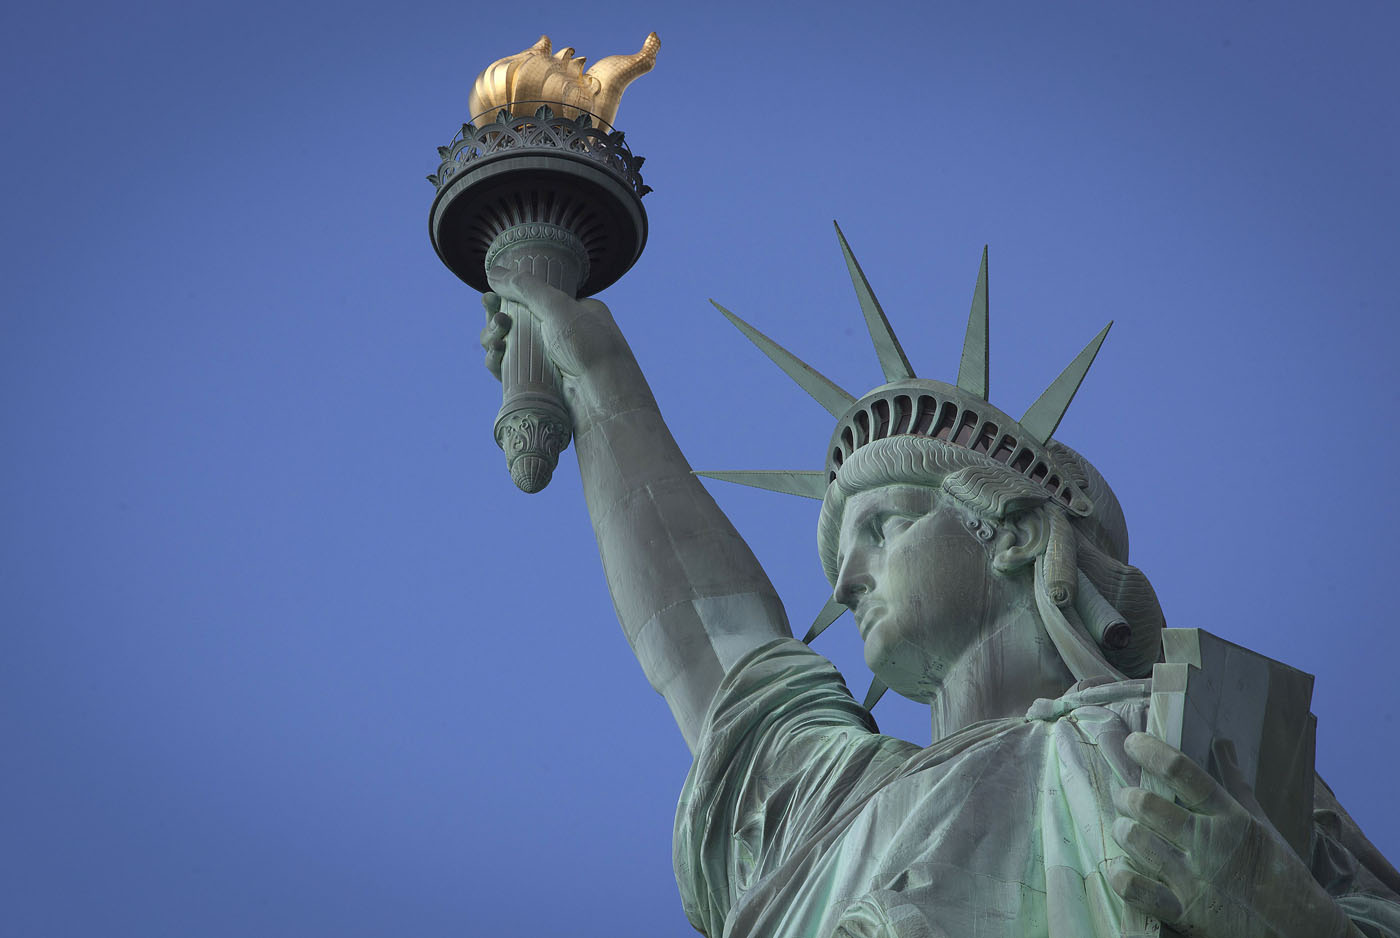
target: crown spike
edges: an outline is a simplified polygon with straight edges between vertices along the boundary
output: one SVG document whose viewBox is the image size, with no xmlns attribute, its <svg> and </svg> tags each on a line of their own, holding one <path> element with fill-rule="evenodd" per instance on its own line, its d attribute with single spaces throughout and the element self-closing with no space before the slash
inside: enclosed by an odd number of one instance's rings
<svg viewBox="0 0 1400 938">
<path fill-rule="evenodd" d="M 988 401 L 989 371 L 988 251 L 985 244 L 982 256 L 966 330 L 957 380 L 958 387 L 983 399 Z"/>
<path fill-rule="evenodd" d="M 838 224 L 833 222 L 854 288 L 886 380 L 890 382 L 916 377 L 911 366 L 864 274 L 853 254 Z"/>
<path fill-rule="evenodd" d="M 700 476 L 780 493 L 820 500 L 824 498 L 828 482 L 827 473 L 823 471 L 784 470 L 757 470 L 705 471 L 693 470 L 693 474 Z"/>
<path fill-rule="evenodd" d="M 817 615 L 802 641 L 809 644 L 819 636 L 847 610 L 846 606 L 829 598 Z"/>
<path fill-rule="evenodd" d="M 711 298 L 711 303 L 767 356 L 781 368 L 800 386 L 830 413 L 839 418 L 855 403 L 855 397 L 847 392 Z"/>
<path fill-rule="evenodd" d="M 1084 379 L 1113 323 L 1111 320 L 1086 346 L 1030 407 L 1018 423 L 1043 445 L 1049 442 Z"/>
<path fill-rule="evenodd" d="M 887 690 L 887 686 L 877 677 L 872 677 L 871 683 L 863 701 L 862 705 L 867 711 L 871 711 Z"/>
</svg>

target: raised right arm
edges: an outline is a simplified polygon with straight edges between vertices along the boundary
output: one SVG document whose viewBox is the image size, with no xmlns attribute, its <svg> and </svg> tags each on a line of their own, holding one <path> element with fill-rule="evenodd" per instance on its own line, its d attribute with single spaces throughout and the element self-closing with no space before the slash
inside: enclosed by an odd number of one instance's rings
<svg viewBox="0 0 1400 938">
<path fill-rule="evenodd" d="M 650 683 L 665 697 L 688 745 L 693 750 L 707 709 L 727 669 L 756 646 L 791 633 L 778 595 L 750 549 L 695 476 L 663 420 L 654 397 L 632 353 L 606 306 L 595 300 L 576 300 L 533 276 L 497 268 L 489 278 L 497 295 L 487 294 L 488 325 L 483 335 L 489 366 L 497 362 L 508 322 L 499 313 L 499 295 L 524 304 L 537 319 L 539 332 L 561 374 L 565 399 L 575 423 L 574 442 L 587 504 L 617 617 Z"/>
</svg>

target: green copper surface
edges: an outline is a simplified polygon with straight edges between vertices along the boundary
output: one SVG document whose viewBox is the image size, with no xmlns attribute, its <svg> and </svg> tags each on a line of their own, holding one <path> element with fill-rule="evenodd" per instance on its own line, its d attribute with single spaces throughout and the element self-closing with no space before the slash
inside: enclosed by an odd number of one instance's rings
<svg viewBox="0 0 1400 938">
<path fill-rule="evenodd" d="M 848 610 L 845 605 L 833 599 L 829 599 L 819 612 L 803 638 L 803 642 L 809 644 L 820 635 L 833 623 Z"/>
<path fill-rule="evenodd" d="M 826 473 L 822 471 L 780 470 L 758 470 L 704 471 L 696 470 L 693 474 L 705 477 L 786 494 L 821 500 L 827 485 Z"/>
<path fill-rule="evenodd" d="M 958 386 L 911 378 L 902 351 L 843 239 L 843 251 L 889 382 L 859 401 L 728 310 L 716 308 L 839 420 L 827 471 L 692 472 L 605 305 L 550 288 L 526 270 L 492 272 L 492 286 L 505 300 L 526 305 L 572 377 L 562 387 L 578 426 L 575 450 L 613 604 L 628 642 L 650 683 L 666 700 L 694 757 L 673 827 L 674 865 L 686 915 L 703 934 L 779 938 L 975 935 L 996 938 L 1201 938 L 1400 938 L 1399 879 L 1320 784 L 1310 796 L 1311 724 L 1303 679 L 1195 636 L 1176 635 L 1161 666 L 1163 615 L 1150 581 L 1128 561 L 1126 528 L 1112 491 L 1090 462 L 1051 438 L 1109 330 L 1100 332 L 1017 423 L 986 401 L 986 252 L 972 306 Z M 786 612 L 757 560 L 696 475 L 822 500 L 818 539 L 831 592 L 805 636 L 810 642 L 849 609 L 873 678 L 860 703 L 831 663 L 791 635 Z M 881 735 L 870 712 L 887 688 L 929 707 L 931 745 Z"/>
<path fill-rule="evenodd" d="M 967 325 L 956 384 L 960 388 L 984 400 L 989 400 L 989 312 L 988 289 L 988 249 L 984 246 Z"/>
<path fill-rule="evenodd" d="M 878 301 L 838 224 L 833 222 L 851 279 L 886 381 L 891 382 L 915 377 L 913 370 Z"/>
<path fill-rule="evenodd" d="M 871 682 L 863 699 L 862 706 L 867 710 L 872 710 L 888 689 L 884 682 L 877 677 L 872 677 Z"/>
<path fill-rule="evenodd" d="M 712 299 L 711 303 L 752 342 L 827 410 L 831 414 L 838 417 L 845 413 L 855 401 L 855 397 L 736 315 Z"/>
<path fill-rule="evenodd" d="M 1029 408 L 1019 422 L 1039 443 L 1048 443 L 1072 401 L 1100 348 L 1113 323 L 1109 322 L 1088 344 Z"/>
</svg>

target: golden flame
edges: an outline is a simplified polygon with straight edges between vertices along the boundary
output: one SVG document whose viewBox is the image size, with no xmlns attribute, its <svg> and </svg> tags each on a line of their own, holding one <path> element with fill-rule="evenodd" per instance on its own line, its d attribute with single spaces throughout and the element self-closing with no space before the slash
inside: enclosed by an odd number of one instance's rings
<svg viewBox="0 0 1400 938">
<path fill-rule="evenodd" d="M 560 116 L 575 117 L 580 110 L 592 113 L 610 131 L 623 93 L 633 80 L 652 69 L 660 43 L 656 33 L 652 31 L 636 54 L 607 56 L 584 72 L 585 57 L 574 57 L 574 49 L 568 46 L 554 53 L 549 36 L 543 36 L 530 48 L 492 63 L 476 79 L 469 98 L 469 112 L 472 119 L 492 120 L 499 109 L 509 109 L 513 102 L 548 102 Z M 531 114 L 536 109 L 532 106 L 521 110 Z"/>
</svg>

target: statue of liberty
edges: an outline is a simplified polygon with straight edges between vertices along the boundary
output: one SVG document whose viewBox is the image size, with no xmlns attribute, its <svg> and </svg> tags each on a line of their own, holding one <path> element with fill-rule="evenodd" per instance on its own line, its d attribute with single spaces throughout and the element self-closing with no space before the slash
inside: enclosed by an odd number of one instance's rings
<svg viewBox="0 0 1400 938">
<path fill-rule="evenodd" d="M 1193 759 L 1150 732 L 1166 698 L 1162 611 L 1146 575 L 1128 563 L 1127 525 L 1112 490 L 1093 465 L 1052 437 L 1108 331 L 1101 332 L 1018 420 L 989 403 L 985 252 L 955 384 L 917 378 L 845 239 L 839 239 L 886 381 L 857 399 L 730 312 L 724 314 L 834 416 L 836 423 L 822 470 L 710 474 L 819 500 L 818 551 L 833 593 L 812 634 L 850 610 L 877 682 L 867 704 L 885 687 L 930 707 L 933 743 L 926 748 L 881 734 L 830 663 L 791 633 L 782 603 L 752 552 L 692 472 L 607 306 L 574 293 L 588 266 L 521 261 L 572 237 L 556 219 L 530 228 L 512 247 L 477 234 L 489 284 L 482 343 L 493 374 L 526 344 L 554 366 L 616 615 L 649 681 L 667 702 L 694 758 L 675 815 L 674 864 L 686 914 L 710 938 L 936 938 L 1101 938 L 1176 933 L 1203 938 L 1400 938 L 1400 877 L 1303 762 L 1309 798 L 1297 830 L 1261 803 L 1268 778 L 1241 770 L 1244 752 L 1220 736 Z M 564 119 L 545 109 L 522 121 L 505 112 L 485 130 L 470 126 L 445 156 L 542 127 L 576 150 L 590 126 L 582 115 L 599 88 L 610 92 L 609 128 L 622 87 L 588 79 L 570 50 L 554 54 L 545 38 L 534 51 L 556 83 L 578 90 Z M 638 75 L 651 61 L 632 58 L 601 73 Z M 530 492 L 548 482 L 535 468 L 512 475 Z M 485 75 L 505 87 L 517 74 L 495 65 Z M 541 436 L 533 416 L 507 433 Z M 1306 701 L 1292 736 L 1307 736 Z"/>
<path fill-rule="evenodd" d="M 725 313 L 839 419 L 824 471 L 714 474 L 822 500 L 817 544 L 837 611 L 852 610 L 876 681 L 931 708 L 934 744 L 926 748 L 881 735 L 829 662 L 791 635 L 783 607 L 751 551 L 690 470 L 608 308 L 596 299 L 576 300 L 527 272 L 493 269 L 483 339 L 488 368 L 498 369 L 512 323 L 500 311 L 504 297 L 528 311 L 560 372 L 591 519 L 619 621 L 651 684 L 664 696 L 695 758 L 677 810 L 673 859 L 687 914 L 697 929 L 710 936 L 1112 936 L 1138 934 L 1134 918 L 1143 912 L 1192 937 L 1400 935 L 1400 878 L 1320 783 L 1316 790 L 1310 848 L 1304 857 L 1275 830 L 1236 768 L 1231 744 L 1220 740 L 1205 767 L 1144 732 L 1164 617 L 1146 576 L 1127 563 L 1127 529 L 1109 485 L 1086 459 L 1051 437 L 1105 335 L 1101 332 L 1018 422 L 987 402 L 985 254 L 956 385 L 916 378 L 845 240 L 841 241 L 888 382 L 857 400 L 732 314 Z"/>
</svg>

